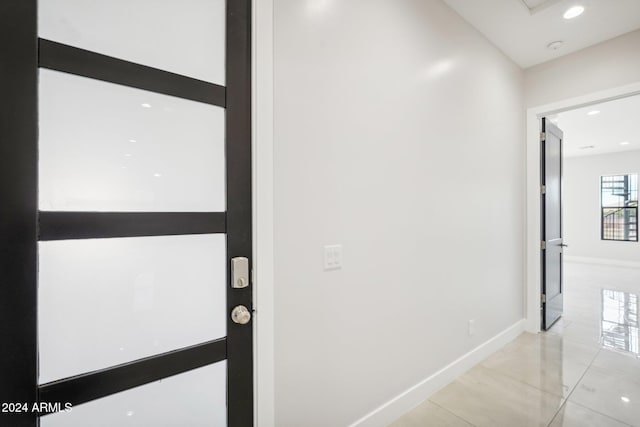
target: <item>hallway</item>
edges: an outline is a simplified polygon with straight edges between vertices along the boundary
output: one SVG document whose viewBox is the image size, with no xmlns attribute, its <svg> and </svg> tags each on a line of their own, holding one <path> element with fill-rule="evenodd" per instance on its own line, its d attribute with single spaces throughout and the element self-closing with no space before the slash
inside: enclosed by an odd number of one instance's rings
<svg viewBox="0 0 640 427">
<path fill-rule="evenodd" d="M 640 300 L 640 245 L 637 240 L 640 133 L 640 0 L 24 0 L 1 0 L 0 5 L 0 183 L 0 403 L 0 427 L 232 427 L 575 426 L 640 425 L 640 349 L 638 323 Z M 612 260 L 637 269 L 567 263 L 566 282 L 560 280 L 562 261 Z M 546 333 L 537 334 L 540 309 L 544 314 Z"/>
<path fill-rule="evenodd" d="M 565 262 L 565 315 L 549 332 L 536 335 L 525 333 L 444 388 L 418 407 L 395 422 L 391 427 L 444 426 L 508 426 L 596 427 L 640 426 L 640 365 L 638 341 L 638 296 L 640 292 L 640 269 Z"/>
</svg>

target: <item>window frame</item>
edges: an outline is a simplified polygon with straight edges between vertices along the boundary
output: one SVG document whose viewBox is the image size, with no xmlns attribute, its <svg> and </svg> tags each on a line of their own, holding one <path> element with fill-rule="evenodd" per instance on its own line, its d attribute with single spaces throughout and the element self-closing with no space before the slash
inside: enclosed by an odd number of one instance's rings
<svg viewBox="0 0 640 427">
<path fill-rule="evenodd" d="M 640 176 L 639 172 L 627 172 L 623 173 L 611 173 L 599 176 L 599 187 L 600 221 L 600 240 L 603 241 L 626 242 L 632 242 L 637 243 L 638 241 L 638 194 L 639 190 L 638 187 Z M 635 206 L 609 206 L 604 204 L 603 195 L 603 184 L 605 178 L 619 177 L 623 177 L 626 176 L 636 176 L 635 200 L 631 199 L 631 203 L 635 202 Z M 636 224 L 635 237 L 627 239 L 609 238 L 605 237 L 605 209 L 635 209 Z"/>
</svg>

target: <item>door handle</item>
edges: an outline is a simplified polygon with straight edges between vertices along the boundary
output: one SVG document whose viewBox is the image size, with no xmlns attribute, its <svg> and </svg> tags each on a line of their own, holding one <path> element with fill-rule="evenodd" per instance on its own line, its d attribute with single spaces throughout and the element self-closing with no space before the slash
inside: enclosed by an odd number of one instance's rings
<svg viewBox="0 0 640 427">
<path fill-rule="evenodd" d="M 561 244 L 559 246 L 563 247 L 567 247 L 570 245 L 565 244 Z"/>
<path fill-rule="evenodd" d="M 233 322 L 237 324 L 244 325 L 248 323 L 251 319 L 251 313 L 244 305 L 239 305 L 234 308 L 231 313 L 231 317 Z"/>
</svg>

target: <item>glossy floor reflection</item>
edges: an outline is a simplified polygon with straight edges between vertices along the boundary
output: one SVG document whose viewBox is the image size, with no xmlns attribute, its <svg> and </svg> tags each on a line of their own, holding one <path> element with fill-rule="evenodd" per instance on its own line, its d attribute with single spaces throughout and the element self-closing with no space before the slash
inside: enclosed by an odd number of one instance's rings
<svg viewBox="0 0 640 427">
<path fill-rule="evenodd" d="M 503 427 L 605 427 L 640 426 L 640 368 L 639 329 L 640 269 L 614 267 L 576 263 L 565 263 L 564 279 L 565 283 L 564 315 L 548 333 L 536 334 L 525 333 L 441 390 L 425 402 L 395 422 L 389 427 L 441 427 L 450 426 Z"/>
</svg>

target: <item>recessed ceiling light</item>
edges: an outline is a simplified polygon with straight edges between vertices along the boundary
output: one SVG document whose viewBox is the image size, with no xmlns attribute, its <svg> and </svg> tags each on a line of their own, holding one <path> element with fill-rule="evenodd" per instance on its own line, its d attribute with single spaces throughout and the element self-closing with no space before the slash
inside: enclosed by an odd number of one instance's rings
<svg viewBox="0 0 640 427">
<path fill-rule="evenodd" d="M 147 103 L 142 103 L 141 106 L 145 108 L 151 108 L 151 105 Z"/>
<path fill-rule="evenodd" d="M 630 402 L 630 399 L 628 397 L 624 396 L 622 396 L 621 399 L 623 402 L 628 403 Z"/>
<path fill-rule="evenodd" d="M 127 153 L 123 155 L 126 157 L 130 157 L 133 155 L 131 153 Z"/>
<path fill-rule="evenodd" d="M 584 12 L 585 8 L 582 6 L 577 5 L 570 8 L 564 13 L 563 17 L 568 20 L 579 16 Z"/>
<path fill-rule="evenodd" d="M 631 143 L 627 141 L 624 141 L 619 144 L 621 145 L 628 145 Z"/>
<path fill-rule="evenodd" d="M 163 175 L 159 173 L 154 173 L 154 175 L 152 176 L 156 177 L 160 177 Z"/>
<path fill-rule="evenodd" d="M 588 149 L 592 149 L 596 147 L 593 145 L 585 145 L 587 146 L 582 146 L 578 148 L 582 150 Z"/>
<path fill-rule="evenodd" d="M 129 139 L 129 142 L 134 143 L 137 141 L 134 139 Z"/>
<path fill-rule="evenodd" d="M 551 42 L 551 43 L 547 45 L 547 48 L 551 50 L 558 50 L 564 43 L 563 41 L 559 40 L 557 41 Z"/>
<path fill-rule="evenodd" d="M 600 111 L 598 110 L 592 110 L 587 113 L 587 115 L 591 116 L 595 115 L 600 114 Z"/>
</svg>

